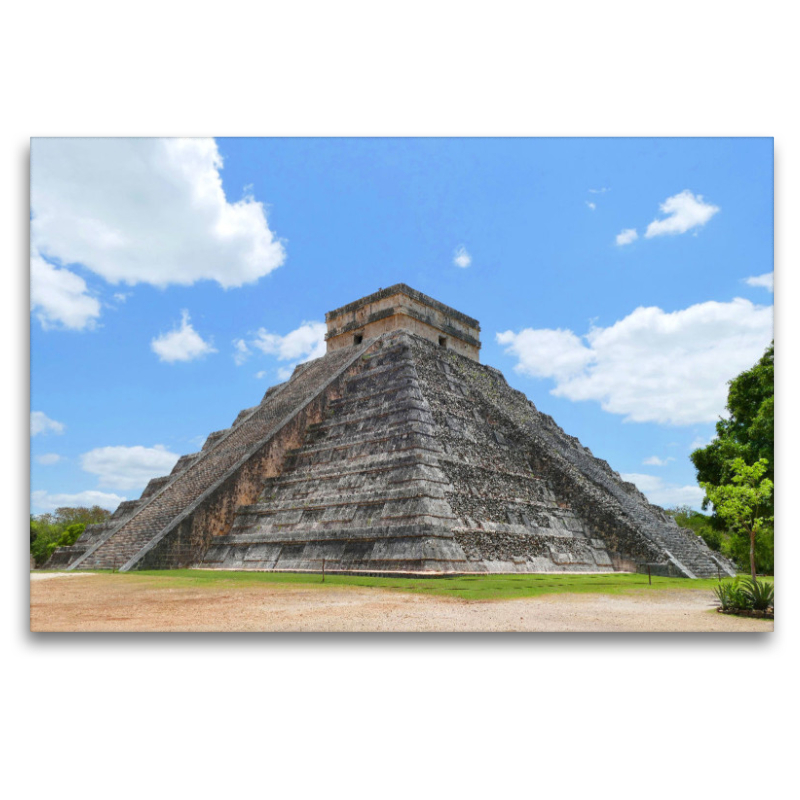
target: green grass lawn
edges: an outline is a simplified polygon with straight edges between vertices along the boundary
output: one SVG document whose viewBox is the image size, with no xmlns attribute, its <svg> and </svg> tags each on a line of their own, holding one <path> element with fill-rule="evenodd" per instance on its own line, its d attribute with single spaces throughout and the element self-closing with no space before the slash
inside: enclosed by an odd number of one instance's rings
<svg viewBox="0 0 800 800">
<path fill-rule="evenodd" d="M 653 577 L 651 586 L 646 575 L 617 573 L 597 575 L 572 575 L 558 574 L 482 575 L 417 579 L 413 578 L 384 578 L 326 574 L 324 587 L 346 586 L 373 587 L 389 590 L 459 598 L 467 600 L 493 600 L 523 598 L 562 593 L 618 594 L 683 590 L 691 591 L 710 590 L 717 584 L 717 579 L 699 580 Z M 146 581 L 150 587 L 167 589 L 194 588 L 223 589 L 256 587 L 266 585 L 298 585 L 322 588 L 322 576 L 318 574 L 276 573 L 244 571 L 240 572 L 184 569 L 180 570 L 141 571 L 114 575 L 117 580 Z"/>
</svg>

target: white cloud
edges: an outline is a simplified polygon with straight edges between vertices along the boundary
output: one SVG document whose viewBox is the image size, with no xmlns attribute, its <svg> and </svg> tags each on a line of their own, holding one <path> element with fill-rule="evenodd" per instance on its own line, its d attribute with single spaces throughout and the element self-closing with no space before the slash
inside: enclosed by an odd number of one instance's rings
<svg viewBox="0 0 800 800">
<path fill-rule="evenodd" d="M 254 282 L 284 263 L 285 249 L 269 229 L 263 204 L 249 195 L 234 203 L 227 202 L 221 179 L 222 159 L 214 139 L 116 138 L 34 138 L 31 147 L 31 250 L 63 265 L 80 264 L 112 284 L 190 285 L 200 280 L 212 280 L 227 288 Z M 75 296 L 85 292 L 80 278 L 43 273 L 44 282 L 58 278 Z M 96 307 L 83 314 L 97 317 Z M 41 281 L 37 281 L 37 292 L 42 295 Z"/>
<path fill-rule="evenodd" d="M 116 494 L 90 490 L 73 494 L 51 494 L 44 490 L 39 490 L 31 492 L 31 507 L 41 513 L 52 511 L 60 507 L 74 507 L 78 506 L 89 507 L 96 505 L 111 511 L 115 510 L 119 504 L 128 498 Z"/>
<path fill-rule="evenodd" d="M 638 239 L 638 232 L 634 229 L 625 229 L 616 236 L 616 245 L 623 246 L 629 244 Z"/>
<path fill-rule="evenodd" d="M 666 459 L 662 459 L 657 456 L 651 456 L 645 459 L 641 462 L 645 465 L 656 466 L 666 466 L 670 462 L 676 459 L 673 457 L 667 457 Z"/>
<path fill-rule="evenodd" d="M 276 356 L 280 361 L 296 360 L 300 363 L 324 356 L 326 352 L 325 335 L 327 328 L 323 322 L 305 321 L 298 328 L 283 336 L 269 332 L 263 328 L 258 330 L 254 339 L 249 342 L 249 346 L 255 348 L 268 355 Z"/>
<path fill-rule="evenodd" d="M 233 340 L 234 352 L 233 359 L 237 366 L 243 365 L 249 357 L 251 353 L 246 343 L 243 339 Z"/>
<path fill-rule="evenodd" d="M 126 302 L 127 298 L 133 294 L 131 293 L 118 292 L 113 294 L 113 298 L 118 302 L 122 303 Z"/>
<path fill-rule="evenodd" d="M 514 370 L 530 376 L 542 378 L 550 377 L 562 382 L 582 373 L 594 358 L 592 351 L 584 346 L 580 338 L 571 331 L 558 329 L 525 329 L 518 333 L 508 331 L 496 334 L 496 341 L 502 345 L 506 345 L 506 353 L 515 355 L 520 360 Z"/>
<path fill-rule="evenodd" d="M 211 341 L 205 342 L 190 323 L 190 315 L 185 309 L 182 313 L 182 319 L 179 327 L 168 333 L 160 335 L 151 341 L 151 349 L 158 355 L 160 360 L 169 363 L 173 363 L 177 361 L 191 361 L 217 351 L 212 345 Z"/>
<path fill-rule="evenodd" d="M 169 474 L 180 456 L 171 452 L 160 444 L 150 448 L 141 446 L 126 447 L 122 446 L 112 446 L 93 449 L 81 456 L 82 470 L 98 476 L 100 486 L 126 490 L 142 488 L 152 478 Z"/>
<path fill-rule="evenodd" d="M 37 250 L 32 247 L 30 266 L 30 296 L 31 308 L 44 329 L 62 328 L 74 330 L 91 329 L 100 315 L 100 302 L 88 293 L 88 288 L 84 279 L 70 270 L 58 268 L 45 260 Z"/>
<path fill-rule="evenodd" d="M 62 434 L 66 427 L 63 423 L 50 419 L 44 412 L 38 411 L 32 411 L 30 417 L 31 436 L 52 432 L 58 434 Z"/>
<path fill-rule="evenodd" d="M 681 234 L 693 228 L 705 225 L 720 209 L 716 206 L 704 202 L 701 195 L 695 196 L 690 190 L 685 190 L 669 198 L 660 205 L 660 213 L 668 215 L 663 219 L 654 221 L 650 223 L 645 234 L 645 238 L 668 234 Z"/>
<path fill-rule="evenodd" d="M 265 376 L 266 378 L 267 372 L 263 370 L 258 372 L 255 375 L 256 379 L 262 380 Z"/>
<path fill-rule="evenodd" d="M 744 281 L 749 285 L 755 287 L 762 287 L 773 293 L 774 289 L 774 271 L 757 276 L 749 277 Z"/>
<path fill-rule="evenodd" d="M 48 466 L 53 465 L 57 463 L 62 460 L 62 456 L 54 453 L 49 453 L 36 456 L 35 461 L 40 464 Z"/>
<path fill-rule="evenodd" d="M 591 210 L 595 210 L 596 208 L 596 204 L 593 202 L 591 202 L 587 201 L 586 204 Z"/>
<path fill-rule="evenodd" d="M 603 187 L 599 189 L 588 189 L 589 193 L 596 194 L 602 194 L 607 192 L 611 189 L 607 187 Z"/>
<path fill-rule="evenodd" d="M 472 262 L 472 258 L 464 246 L 460 245 L 454 252 L 453 264 L 460 268 L 466 268 L 470 266 Z"/>
<path fill-rule="evenodd" d="M 294 363 L 289 365 L 280 367 L 277 371 L 277 376 L 280 381 L 286 381 L 290 379 L 298 363 Z"/>
<path fill-rule="evenodd" d="M 700 508 L 704 497 L 704 492 L 700 487 L 691 485 L 681 486 L 677 484 L 669 483 L 659 477 L 635 473 L 621 474 L 622 479 L 628 482 L 634 483 L 650 502 L 665 508 L 669 508 L 682 505 L 686 505 L 696 508 Z"/>
<path fill-rule="evenodd" d="M 729 380 L 757 362 L 772 339 L 772 309 L 738 298 L 728 303 L 708 302 L 670 313 L 655 307 L 637 309 L 625 318 L 606 328 L 593 328 L 582 338 L 570 331 L 525 329 L 517 333 L 507 331 L 496 335 L 497 342 L 506 346 L 506 352 L 519 360 L 514 371 L 534 377 L 552 378 L 556 384 L 551 393 L 574 401 L 587 400 L 599 402 L 605 411 L 625 416 L 626 421 L 680 425 L 713 422 L 724 413 Z"/>
</svg>

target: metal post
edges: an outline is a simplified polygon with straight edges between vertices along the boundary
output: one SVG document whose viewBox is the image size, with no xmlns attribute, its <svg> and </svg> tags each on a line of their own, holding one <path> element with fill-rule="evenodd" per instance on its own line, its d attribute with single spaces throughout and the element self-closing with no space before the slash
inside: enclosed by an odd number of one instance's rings
<svg viewBox="0 0 800 800">
<path fill-rule="evenodd" d="M 324 584 L 325 580 L 325 558 L 323 558 L 322 561 L 322 581 Z"/>
<path fill-rule="evenodd" d="M 651 567 L 649 563 L 647 566 L 648 570 L 648 579 L 649 585 L 652 585 L 651 571 Z"/>
</svg>

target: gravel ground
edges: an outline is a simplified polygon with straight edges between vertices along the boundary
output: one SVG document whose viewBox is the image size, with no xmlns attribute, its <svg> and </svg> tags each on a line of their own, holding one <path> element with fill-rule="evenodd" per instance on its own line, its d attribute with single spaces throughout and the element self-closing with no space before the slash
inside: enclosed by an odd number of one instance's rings
<svg viewBox="0 0 800 800">
<path fill-rule="evenodd" d="M 773 621 L 741 618 L 715 613 L 711 591 L 683 590 L 621 595 L 565 594 L 515 600 L 475 601 L 423 596 L 373 588 L 305 586 L 280 584 L 240 587 L 158 588 L 146 581 L 133 581 L 111 575 L 31 574 L 31 630 L 35 632 L 56 631 L 378 631 L 438 632 L 512 631 L 551 632 L 772 632 Z"/>
</svg>

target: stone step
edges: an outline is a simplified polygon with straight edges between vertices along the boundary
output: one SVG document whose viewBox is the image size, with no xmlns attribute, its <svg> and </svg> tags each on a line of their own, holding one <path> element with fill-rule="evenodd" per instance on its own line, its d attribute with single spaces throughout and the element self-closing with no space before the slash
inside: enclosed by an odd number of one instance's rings
<svg viewBox="0 0 800 800">
<path fill-rule="evenodd" d="M 275 392 L 252 414 L 237 425 L 214 439 L 191 465 L 152 496 L 139 508 L 132 518 L 119 527 L 106 541 L 90 549 L 74 566 L 101 568 L 120 567 L 131 559 L 193 502 L 207 491 L 256 446 L 267 438 L 299 404 L 307 400 L 314 387 L 353 357 L 353 352 L 344 351 L 334 357 L 310 362 L 306 368 Z"/>
<path fill-rule="evenodd" d="M 337 413 L 323 421 L 308 427 L 310 432 L 325 431 L 331 434 L 342 431 L 346 436 L 351 426 L 372 426 L 377 427 L 387 424 L 392 424 L 397 420 L 430 418 L 429 408 L 416 399 L 401 403 L 395 402 L 386 406 L 375 406 L 369 409 L 360 410 L 356 413 L 347 414 Z"/>
<path fill-rule="evenodd" d="M 416 437 L 422 437 L 427 443 L 434 438 L 435 430 L 433 426 L 426 422 L 421 422 L 413 420 L 384 428 L 371 428 L 362 432 L 348 436 L 331 436 L 318 440 L 314 437 L 306 437 L 312 439 L 311 444 L 305 444 L 292 452 L 292 458 L 313 457 L 331 450 L 344 450 L 352 448 L 360 448 L 371 444 L 378 445 L 392 440 L 407 441 Z"/>
</svg>

